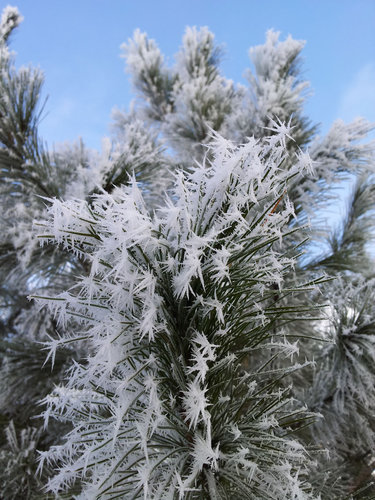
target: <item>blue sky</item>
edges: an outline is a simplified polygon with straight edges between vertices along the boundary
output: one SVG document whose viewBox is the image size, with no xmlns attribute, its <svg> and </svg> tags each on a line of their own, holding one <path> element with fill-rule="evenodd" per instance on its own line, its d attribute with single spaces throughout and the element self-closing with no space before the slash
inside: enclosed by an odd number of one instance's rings
<svg viewBox="0 0 375 500">
<path fill-rule="evenodd" d="M 40 67 L 45 73 L 44 96 L 49 96 L 40 132 L 49 145 L 81 137 L 88 146 L 99 148 L 101 137 L 108 134 L 113 107 L 128 108 L 133 95 L 128 75 L 124 71 L 124 60 L 120 58 L 120 45 L 130 37 L 135 29 L 139 28 L 155 39 L 171 65 L 181 42 L 186 25 L 207 26 L 215 33 L 217 42 L 224 45 L 225 55 L 222 65 L 223 74 L 236 82 L 243 82 L 244 69 L 249 68 L 248 47 L 264 43 L 266 29 L 273 28 L 282 32 L 282 38 L 290 34 L 295 38 L 305 40 L 303 77 L 311 82 L 313 93 L 306 106 L 306 113 L 315 122 L 321 122 L 321 133 L 327 132 L 331 123 L 338 117 L 348 121 L 360 115 L 375 122 L 375 0 L 229 0 L 135 0 L 16 0 L 10 4 L 18 7 L 25 19 L 13 37 L 11 46 L 17 53 L 17 66 L 32 64 Z M 10 3 L 0 0 L 1 8 Z"/>
</svg>

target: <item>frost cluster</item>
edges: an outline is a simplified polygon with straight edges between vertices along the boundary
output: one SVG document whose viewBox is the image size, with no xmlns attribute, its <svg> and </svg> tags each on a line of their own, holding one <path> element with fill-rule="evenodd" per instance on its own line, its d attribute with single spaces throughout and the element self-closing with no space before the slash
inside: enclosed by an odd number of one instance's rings
<svg viewBox="0 0 375 500">
<path fill-rule="evenodd" d="M 50 209 L 50 218 L 39 226 L 44 228 L 39 237 L 59 243 L 90 263 L 91 273 L 72 289 L 57 296 L 37 300 L 43 305 L 48 305 L 60 324 L 69 332 L 69 321 L 80 322 L 80 329 L 50 343 L 51 357 L 59 346 L 79 341 L 89 342 L 91 353 L 86 363 L 72 365 L 68 384 L 57 388 L 47 399 L 46 422 L 51 416 L 72 422 L 73 427 L 64 444 L 42 453 L 42 462 L 59 461 L 59 473 L 50 480 L 49 488 L 56 494 L 79 477 L 84 481 L 83 498 L 119 495 L 124 498 L 173 499 L 177 490 L 181 499 L 190 492 L 201 491 L 201 475 L 205 475 L 212 499 L 219 497 L 224 484 L 231 484 L 231 490 L 236 496 L 242 489 L 275 498 L 309 498 L 301 465 L 306 459 L 304 446 L 284 435 L 283 420 L 302 410 L 295 409 L 281 388 L 266 385 L 273 370 L 257 363 L 248 373 L 243 372 L 240 360 L 258 350 L 260 341 L 272 356 L 279 348 L 286 355 L 294 347 L 274 342 L 269 326 L 272 315 L 273 284 L 282 291 L 283 273 L 294 261 L 271 247 L 281 241 L 294 210 L 285 193 L 290 175 L 299 175 L 310 163 L 298 161 L 290 172 L 280 168 L 287 154 L 284 145 L 289 129 L 281 124 L 273 137 L 236 146 L 217 135 L 213 139 L 212 162 L 194 168 L 190 174 L 177 173 L 173 192 L 154 216 L 147 210 L 140 189 L 134 179 L 128 186 L 94 196 L 90 202 L 55 200 Z M 233 398 L 233 390 L 243 394 L 243 398 Z M 284 203 L 273 209 L 282 195 Z"/>
</svg>

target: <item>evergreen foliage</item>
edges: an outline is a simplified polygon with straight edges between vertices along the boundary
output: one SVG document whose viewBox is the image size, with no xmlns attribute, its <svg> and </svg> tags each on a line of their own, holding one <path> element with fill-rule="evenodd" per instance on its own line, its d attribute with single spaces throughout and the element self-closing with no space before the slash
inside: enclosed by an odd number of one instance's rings
<svg viewBox="0 0 375 500">
<path fill-rule="evenodd" d="M 10 35 L 22 20 L 16 8 L 6 7 L 0 24 L 0 199 L 2 204 L 0 258 L 1 287 L 0 468 L 1 498 L 174 499 L 373 499 L 375 381 L 375 279 L 369 245 L 373 239 L 374 181 L 374 143 L 365 140 L 373 125 L 361 119 L 349 124 L 337 121 L 325 138 L 302 112 L 309 84 L 300 77 L 300 55 L 304 43 L 269 30 L 265 44 L 249 50 L 255 72 L 248 72 L 248 87 L 235 85 L 220 73 L 221 50 L 208 28 L 187 28 L 174 68 L 167 67 L 155 41 L 139 31 L 122 47 L 138 98 L 131 112 L 115 111 L 112 138 L 104 140 L 102 153 L 88 150 L 82 142 L 49 151 L 38 136 L 38 124 L 44 106 L 40 99 L 43 75 L 30 67 L 16 70 L 9 44 Z M 316 215 L 336 198 L 336 187 L 346 179 L 355 179 L 345 218 L 331 230 L 323 226 Z"/>
</svg>

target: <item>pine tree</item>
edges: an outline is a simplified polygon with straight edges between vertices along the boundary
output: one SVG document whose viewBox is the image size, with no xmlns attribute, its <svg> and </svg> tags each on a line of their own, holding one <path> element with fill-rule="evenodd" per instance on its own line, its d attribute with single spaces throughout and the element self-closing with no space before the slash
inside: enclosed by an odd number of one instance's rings
<svg viewBox="0 0 375 500">
<path fill-rule="evenodd" d="M 43 483 L 54 498 L 237 499 L 371 498 L 375 491 L 371 481 L 374 458 L 374 279 L 369 245 L 373 239 L 374 176 L 374 143 L 362 141 L 373 127 L 362 119 L 348 125 L 338 120 L 325 138 L 316 137 L 317 128 L 302 114 L 309 83 L 300 79 L 301 40 L 279 40 L 279 33 L 268 31 L 265 44 L 249 50 L 255 72 L 248 72 L 248 87 L 234 85 L 220 73 L 221 51 L 208 28 L 187 28 L 174 68 L 167 67 L 156 43 L 138 30 L 123 48 L 138 99 L 131 112 L 115 112 L 113 139 L 104 141 L 102 154 L 87 150 L 82 143 L 49 152 L 38 137 L 42 75 L 33 69 L 15 70 L 8 37 L 21 20 L 17 9 L 5 8 L 0 28 L 0 150 L 3 242 L 1 246 L 2 302 L 1 424 L 3 432 L 1 485 L 4 498 L 40 498 Z M 336 197 L 335 185 L 355 177 L 346 217 L 337 228 L 326 229 L 316 215 Z M 40 476 L 35 474 L 38 455 Z"/>
</svg>

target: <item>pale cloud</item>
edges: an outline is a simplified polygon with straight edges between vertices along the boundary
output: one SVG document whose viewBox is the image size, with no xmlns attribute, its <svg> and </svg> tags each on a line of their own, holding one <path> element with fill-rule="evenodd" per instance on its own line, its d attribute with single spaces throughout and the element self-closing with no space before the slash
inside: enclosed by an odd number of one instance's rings
<svg viewBox="0 0 375 500">
<path fill-rule="evenodd" d="M 363 66 L 356 74 L 343 93 L 339 102 L 338 113 L 338 117 L 341 118 L 345 121 L 350 121 L 359 116 L 361 116 L 371 121 L 375 122 L 375 63 L 371 62 Z"/>
</svg>

